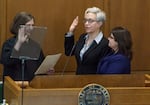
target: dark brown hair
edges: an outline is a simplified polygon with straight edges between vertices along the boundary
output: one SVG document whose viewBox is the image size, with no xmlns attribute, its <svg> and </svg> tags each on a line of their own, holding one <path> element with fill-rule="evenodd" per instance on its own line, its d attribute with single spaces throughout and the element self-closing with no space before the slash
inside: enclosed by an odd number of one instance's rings
<svg viewBox="0 0 150 105">
<path fill-rule="evenodd" d="M 112 29 L 111 33 L 112 33 L 114 37 L 116 42 L 118 42 L 119 53 L 121 53 L 128 57 L 131 61 L 132 57 L 132 40 L 131 33 L 126 29 L 122 27 L 116 27 Z"/>
<path fill-rule="evenodd" d="M 21 12 L 17 14 L 16 15 L 14 18 L 12 23 L 10 27 L 10 32 L 15 35 L 19 34 L 18 33 L 18 31 L 20 27 L 20 25 L 24 25 L 31 20 L 35 18 L 30 14 L 26 12 Z"/>
</svg>

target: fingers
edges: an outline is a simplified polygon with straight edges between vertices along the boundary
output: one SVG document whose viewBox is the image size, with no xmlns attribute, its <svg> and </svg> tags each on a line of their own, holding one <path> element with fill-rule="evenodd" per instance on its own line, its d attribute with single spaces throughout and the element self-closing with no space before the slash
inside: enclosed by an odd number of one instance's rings
<svg viewBox="0 0 150 105">
<path fill-rule="evenodd" d="M 18 35 L 18 41 L 22 43 L 26 41 L 28 37 L 27 33 L 26 35 L 25 32 L 25 27 L 21 27 L 19 30 Z"/>
<path fill-rule="evenodd" d="M 73 25 L 76 27 L 78 24 L 79 20 L 78 15 L 73 21 Z"/>
<path fill-rule="evenodd" d="M 77 15 L 76 18 L 72 21 L 78 22 L 79 17 Z"/>
<path fill-rule="evenodd" d="M 70 30 L 68 31 L 73 33 L 75 31 L 76 27 L 77 26 L 79 21 L 79 17 L 77 15 L 76 17 L 73 21 L 69 29 Z"/>
<path fill-rule="evenodd" d="M 18 37 L 17 35 L 18 38 L 16 43 L 14 47 L 18 52 L 20 48 L 23 43 L 28 40 L 28 35 L 25 34 L 25 26 L 21 26 L 18 31 Z"/>
</svg>

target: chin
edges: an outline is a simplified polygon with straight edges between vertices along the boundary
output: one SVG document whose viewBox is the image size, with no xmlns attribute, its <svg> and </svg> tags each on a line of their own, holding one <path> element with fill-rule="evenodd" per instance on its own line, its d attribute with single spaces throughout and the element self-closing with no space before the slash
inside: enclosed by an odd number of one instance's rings
<svg viewBox="0 0 150 105">
<path fill-rule="evenodd" d="M 87 33 L 91 33 L 91 31 L 84 31 Z"/>
</svg>

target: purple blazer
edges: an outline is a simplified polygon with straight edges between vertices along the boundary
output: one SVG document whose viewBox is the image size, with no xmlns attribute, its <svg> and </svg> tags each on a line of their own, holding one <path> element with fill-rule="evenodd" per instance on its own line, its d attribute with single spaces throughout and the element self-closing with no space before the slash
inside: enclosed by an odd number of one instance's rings
<svg viewBox="0 0 150 105">
<path fill-rule="evenodd" d="M 131 68 L 130 59 L 129 61 L 128 57 L 118 53 L 114 54 L 104 57 L 101 61 L 100 61 L 98 65 L 97 72 L 99 74 L 130 74 Z"/>
</svg>

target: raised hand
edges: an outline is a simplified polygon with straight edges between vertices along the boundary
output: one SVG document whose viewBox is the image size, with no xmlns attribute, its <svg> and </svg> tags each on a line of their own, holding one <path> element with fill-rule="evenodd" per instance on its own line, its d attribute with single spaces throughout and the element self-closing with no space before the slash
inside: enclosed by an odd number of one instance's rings
<svg viewBox="0 0 150 105">
<path fill-rule="evenodd" d="M 25 27 L 24 26 L 20 28 L 18 32 L 18 38 L 16 43 L 14 47 L 18 52 L 22 44 L 26 41 L 27 41 L 28 37 L 29 36 L 25 34 Z"/>
<path fill-rule="evenodd" d="M 77 24 L 78 26 L 79 19 L 77 15 L 76 17 L 73 21 L 69 29 L 69 32 L 73 33 L 75 31 Z"/>
</svg>

